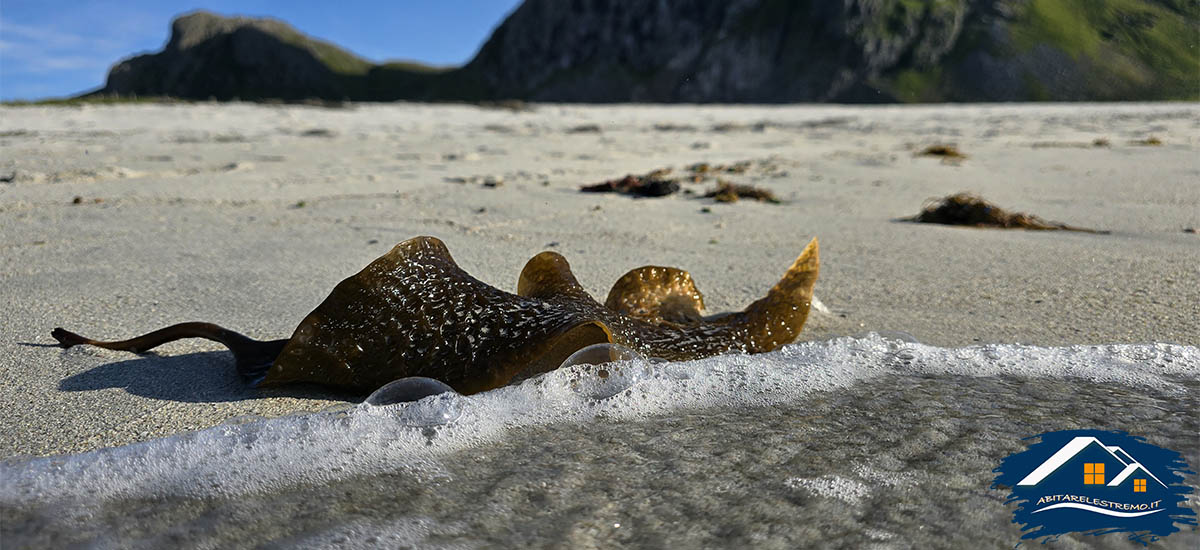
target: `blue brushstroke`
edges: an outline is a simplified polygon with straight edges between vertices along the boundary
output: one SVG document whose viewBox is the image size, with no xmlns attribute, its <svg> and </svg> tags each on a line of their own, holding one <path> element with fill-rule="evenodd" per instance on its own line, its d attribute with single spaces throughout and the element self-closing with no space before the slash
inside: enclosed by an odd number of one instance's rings
<svg viewBox="0 0 1200 550">
<path fill-rule="evenodd" d="M 1130 435 L 1126 432 L 1093 430 L 1067 430 L 1045 433 L 1026 440 L 1042 439 L 1022 452 L 1007 457 L 997 469 L 992 488 L 1010 488 L 1007 503 L 1016 503 L 1013 522 L 1022 527 L 1022 539 L 1035 539 L 1045 543 L 1067 533 L 1098 535 L 1113 533 L 1128 533 L 1130 539 L 1145 545 L 1181 530 L 1181 526 L 1197 526 L 1196 513 L 1184 504 L 1192 488 L 1183 485 L 1184 475 L 1193 473 L 1177 452 L 1146 443 L 1145 438 Z M 1065 462 L 1032 485 L 1018 485 L 1038 469 L 1076 438 L 1094 438 L 1098 441 L 1082 447 Z M 1102 484 L 1085 484 L 1085 465 L 1104 464 Z M 1115 486 L 1107 485 L 1118 481 L 1122 470 L 1134 461 L 1142 466 Z M 1135 492 L 1135 480 L 1145 480 L 1145 492 Z"/>
</svg>

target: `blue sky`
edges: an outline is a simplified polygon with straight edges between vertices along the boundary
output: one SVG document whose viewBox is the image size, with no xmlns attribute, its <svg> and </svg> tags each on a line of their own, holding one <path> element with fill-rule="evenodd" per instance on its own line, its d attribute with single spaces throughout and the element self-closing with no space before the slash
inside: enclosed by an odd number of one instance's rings
<svg viewBox="0 0 1200 550">
<path fill-rule="evenodd" d="M 170 20 L 176 15 L 201 8 L 225 15 L 269 16 L 286 21 L 305 34 L 330 41 L 372 61 L 413 60 L 435 65 L 457 65 L 469 60 L 503 18 L 520 4 L 520 0 L 346 0 L 339 2 L 309 2 L 276 0 L 204 1 L 181 2 L 142 0 L 108 1 L 86 0 L 1 0 L 0 5 L 0 100 L 29 99 L 70 96 L 102 86 L 109 68 L 119 60 L 137 53 L 157 51 L 167 42 Z"/>
</svg>

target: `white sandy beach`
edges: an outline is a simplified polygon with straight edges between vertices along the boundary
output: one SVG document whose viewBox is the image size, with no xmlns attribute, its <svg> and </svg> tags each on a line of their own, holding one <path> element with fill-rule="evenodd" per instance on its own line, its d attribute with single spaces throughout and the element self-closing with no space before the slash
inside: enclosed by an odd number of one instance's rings
<svg viewBox="0 0 1200 550">
<path fill-rule="evenodd" d="M 461 266 L 483 281 L 512 292 L 527 258 L 549 248 L 565 254 L 583 285 L 600 300 L 624 271 L 648 263 L 690 269 L 712 312 L 741 309 L 769 289 L 812 236 L 820 237 L 822 269 L 815 294 L 830 311 L 813 313 L 801 339 L 816 340 L 875 331 L 903 331 L 923 343 L 947 347 L 997 342 L 1057 345 L 1167 342 L 1200 345 L 1200 235 L 1200 190 L 1200 105 L 1172 103 L 1149 105 L 1000 105 L 850 107 L 540 106 L 523 112 L 467 106 L 361 105 L 345 109 L 237 104 L 0 107 L 0 178 L 0 242 L 0 422 L 0 456 L 74 453 L 212 426 L 242 414 L 271 416 L 317 410 L 353 398 L 311 390 L 262 392 L 243 387 L 224 348 L 198 339 L 170 344 L 149 358 L 89 348 L 58 349 L 48 334 L 56 325 L 98 338 L 123 338 L 180 321 L 211 321 L 262 339 L 284 337 L 338 283 L 405 238 L 431 234 L 444 240 Z M 684 185 L 698 194 L 652 199 L 578 193 L 579 186 L 659 168 L 752 161 L 749 172 L 728 179 L 772 189 L 785 203 L 718 203 L 697 197 L 714 183 Z M 1112 234 L 971 229 L 897 222 L 918 212 L 925 200 L 961 191 L 975 192 L 1003 207 Z M 970 157 L 957 165 L 913 154 L 927 145 L 952 143 Z M 1161 146 L 1133 144 L 1154 135 Z M 568 132 L 594 123 L 600 132 Z"/>
</svg>

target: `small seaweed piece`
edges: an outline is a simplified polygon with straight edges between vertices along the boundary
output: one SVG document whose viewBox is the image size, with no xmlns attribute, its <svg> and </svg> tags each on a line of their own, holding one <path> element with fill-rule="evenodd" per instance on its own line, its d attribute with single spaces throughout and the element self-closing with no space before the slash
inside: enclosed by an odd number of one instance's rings
<svg viewBox="0 0 1200 550">
<path fill-rule="evenodd" d="M 727 189 L 716 193 L 712 197 L 716 202 L 729 203 L 737 202 L 740 198 L 738 194 Z"/>
<path fill-rule="evenodd" d="M 1132 145 L 1149 146 L 1159 146 L 1163 145 L 1163 141 L 1155 136 L 1151 136 L 1146 138 L 1138 140 L 1134 140 L 1130 142 Z"/>
<path fill-rule="evenodd" d="M 962 160 L 968 157 L 952 145 L 938 144 L 936 145 L 930 145 L 918 153 L 919 156 L 936 156 L 948 159 Z"/>
<path fill-rule="evenodd" d="M 304 137 L 318 137 L 331 138 L 336 137 L 337 133 L 333 130 L 325 128 L 313 128 L 303 131 L 300 135 Z M 245 139 L 240 136 L 236 136 L 236 141 L 245 141 Z M 222 136 L 218 136 L 218 140 L 219 142 Z"/>
<path fill-rule="evenodd" d="M 592 133 L 601 133 L 602 131 L 601 127 L 596 124 L 582 124 L 570 128 L 565 131 L 569 134 Z"/>
<path fill-rule="evenodd" d="M 751 168 L 751 161 L 741 161 L 736 163 L 728 165 L 713 165 L 703 162 L 693 164 L 687 167 L 687 170 L 698 176 L 713 173 L 719 173 L 742 174 L 746 172 Z"/>
<path fill-rule="evenodd" d="M 1104 142 L 1101 138 L 1092 142 L 1051 141 L 1036 142 L 1032 144 L 1033 149 L 1050 148 L 1082 148 L 1104 147 Z"/>
<path fill-rule="evenodd" d="M 695 126 L 688 124 L 666 123 L 660 123 L 653 126 L 654 130 L 661 132 L 692 132 L 698 130 Z"/>
<path fill-rule="evenodd" d="M 579 189 L 583 192 L 611 192 L 642 197 L 660 197 L 672 194 L 680 190 L 680 186 L 677 180 L 664 177 L 665 172 L 655 171 L 643 176 L 629 174 L 620 179 L 607 181 L 597 184 L 583 186 Z"/>
<path fill-rule="evenodd" d="M 932 199 L 926 202 L 921 213 L 913 217 L 903 219 L 903 221 L 981 227 L 1012 228 L 1035 230 L 1061 230 L 1103 234 L 1109 232 L 1071 226 L 1062 223 L 1046 221 L 1036 216 L 1024 213 L 1009 212 L 975 195 L 968 193 L 959 193 L 940 199 Z"/>
<path fill-rule="evenodd" d="M 741 161 L 724 167 L 725 171 L 729 173 L 738 174 L 742 174 L 748 171 L 751 165 L 751 161 Z"/>
<path fill-rule="evenodd" d="M 763 132 L 771 124 L 767 122 L 760 122 L 749 124 L 728 122 L 714 125 L 711 129 L 713 132 L 724 133 L 736 131 L 742 131 Z"/>
<path fill-rule="evenodd" d="M 768 202 L 774 204 L 778 204 L 782 202 L 769 190 L 748 185 L 731 183 L 726 181 L 718 181 L 717 187 L 704 195 L 705 198 L 712 198 L 719 202 L 735 202 L 741 198 L 753 199 L 763 202 Z"/>
</svg>

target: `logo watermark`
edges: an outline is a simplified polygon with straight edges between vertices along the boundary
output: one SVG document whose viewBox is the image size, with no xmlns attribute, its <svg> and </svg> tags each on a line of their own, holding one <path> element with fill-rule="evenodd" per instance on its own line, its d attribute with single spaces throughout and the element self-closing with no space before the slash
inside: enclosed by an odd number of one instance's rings
<svg viewBox="0 0 1200 550">
<path fill-rule="evenodd" d="M 1126 532 L 1130 539 L 1146 544 L 1180 530 L 1182 526 L 1197 526 L 1195 512 L 1186 506 L 1187 494 L 1193 490 L 1183 484 L 1184 474 L 1190 472 L 1180 453 L 1146 443 L 1145 439 L 1122 432 L 1091 430 L 1071 430 L 1045 433 L 1025 451 L 1009 456 L 994 470 L 997 474 L 992 487 L 1010 488 L 1008 503 L 1016 503 L 1013 522 L 1022 526 L 1023 539 L 1040 539 L 1043 543 L 1065 533 L 1105 534 Z"/>
</svg>

